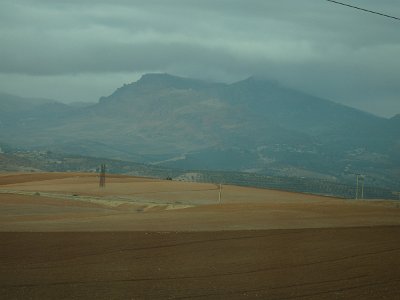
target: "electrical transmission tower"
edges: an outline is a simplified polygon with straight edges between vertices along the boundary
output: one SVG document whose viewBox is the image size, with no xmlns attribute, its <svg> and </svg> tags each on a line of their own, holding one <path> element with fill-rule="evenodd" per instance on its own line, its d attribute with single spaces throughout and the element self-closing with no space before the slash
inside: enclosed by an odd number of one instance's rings
<svg viewBox="0 0 400 300">
<path fill-rule="evenodd" d="M 105 186 L 105 180 L 106 166 L 105 164 L 101 164 L 100 169 L 100 177 L 99 186 L 100 188 L 104 188 Z"/>
</svg>

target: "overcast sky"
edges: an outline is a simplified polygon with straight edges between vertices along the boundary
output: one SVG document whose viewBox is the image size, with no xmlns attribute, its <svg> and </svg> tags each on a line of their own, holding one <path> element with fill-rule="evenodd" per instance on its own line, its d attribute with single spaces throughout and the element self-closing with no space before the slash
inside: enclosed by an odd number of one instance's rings
<svg viewBox="0 0 400 300">
<path fill-rule="evenodd" d="M 109 1 L 75 0 L 65 1 L 37 0 L 33 1 L 0 0 L 0 91 L 26 96 L 53 98 L 64 102 L 83 101 L 97 101 L 100 96 L 108 95 L 123 84 L 135 81 L 146 72 L 166 72 L 178 75 L 225 82 L 240 80 L 252 75 L 277 80 L 283 84 L 298 89 L 383 116 L 391 116 L 400 112 L 400 21 L 340 6 L 324 0 L 143 0 L 139 1 L 121 0 Z M 347 3 L 400 17 L 400 0 L 342 0 Z"/>
</svg>

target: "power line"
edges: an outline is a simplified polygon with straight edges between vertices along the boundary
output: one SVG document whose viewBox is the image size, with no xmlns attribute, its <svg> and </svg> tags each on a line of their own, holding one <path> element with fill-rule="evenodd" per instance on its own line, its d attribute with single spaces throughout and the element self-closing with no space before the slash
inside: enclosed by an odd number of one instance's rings
<svg viewBox="0 0 400 300">
<path fill-rule="evenodd" d="M 367 12 L 375 14 L 386 17 L 398 20 L 400 20 L 400 18 L 393 16 L 389 15 L 374 11 L 370 10 L 355 6 L 340 2 L 331 0 L 326 0 L 326 1 L 341 5 L 356 9 Z"/>
</svg>

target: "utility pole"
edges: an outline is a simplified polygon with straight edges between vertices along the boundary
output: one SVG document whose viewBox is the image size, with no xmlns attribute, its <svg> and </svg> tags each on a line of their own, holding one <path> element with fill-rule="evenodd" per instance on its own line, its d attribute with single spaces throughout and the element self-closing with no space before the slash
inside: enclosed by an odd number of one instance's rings
<svg viewBox="0 0 400 300">
<path fill-rule="evenodd" d="M 359 175 L 361 174 L 356 174 L 356 195 L 355 199 L 358 200 L 359 185 Z"/>
<path fill-rule="evenodd" d="M 100 177 L 99 186 L 100 188 L 104 188 L 105 186 L 105 180 L 106 166 L 105 164 L 101 164 L 100 169 Z"/>
<path fill-rule="evenodd" d="M 221 203 L 222 191 L 222 185 L 220 182 L 219 187 L 219 205 Z"/>
<path fill-rule="evenodd" d="M 361 199 L 364 199 L 364 175 L 361 176 L 362 181 L 361 192 Z"/>
<path fill-rule="evenodd" d="M 356 200 L 359 199 L 360 185 L 361 183 L 361 199 L 364 199 L 364 175 L 357 173 L 356 176 L 356 194 L 355 198 Z"/>
</svg>

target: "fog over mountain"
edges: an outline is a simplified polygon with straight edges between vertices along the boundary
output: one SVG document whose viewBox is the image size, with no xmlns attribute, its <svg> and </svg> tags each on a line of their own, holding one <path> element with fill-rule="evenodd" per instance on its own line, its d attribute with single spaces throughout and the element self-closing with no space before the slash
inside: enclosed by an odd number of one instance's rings
<svg viewBox="0 0 400 300">
<path fill-rule="evenodd" d="M 101 96 L 109 94 L 122 83 L 128 83 L 147 73 L 163 72 L 210 81 L 232 83 L 254 75 L 258 78 L 277 80 L 286 86 L 383 116 L 390 117 L 400 112 L 399 94 L 400 62 L 398 55 L 400 48 L 399 21 L 342 6 L 323 0 L 281 1 L 205 0 L 94 1 L 2 0 L 0 6 L 0 91 L 27 97 L 42 97 L 69 102 L 94 102 Z M 400 17 L 400 7 L 397 0 L 349 0 L 345 3 Z"/>
<path fill-rule="evenodd" d="M 399 183 L 400 117 L 400 61 L 397 56 L 400 50 L 399 20 L 384 15 L 400 16 L 398 1 L 348 0 L 346 4 L 362 7 L 364 11 L 324 0 L 281 1 L 205 0 L 93 1 L 3 0 L 0 5 L 0 151 L 9 149 L 39 150 L 124 160 L 171 168 L 241 171 L 256 174 L 354 181 L 354 173 L 366 174 L 370 184 L 397 187 Z M 382 15 L 369 13 L 365 10 L 376 11 Z"/>
<path fill-rule="evenodd" d="M 32 101 L 4 94 L 0 94 L 0 139 L 2 143 L 15 148 L 46 150 L 128 160 L 175 168 L 242 171 L 276 175 L 337 179 L 353 177 L 355 173 L 368 174 L 368 181 L 396 185 L 400 174 L 400 124 L 397 117 L 383 118 L 286 87 L 275 81 L 268 81 L 253 77 L 230 84 L 210 82 L 158 73 L 144 75 L 136 82 L 124 85 L 106 97 L 102 97 L 98 103 L 88 106 L 72 106 L 50 101 Z"/>
</svg>

